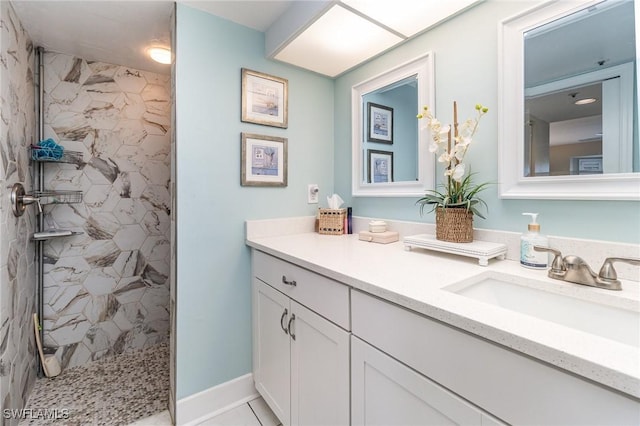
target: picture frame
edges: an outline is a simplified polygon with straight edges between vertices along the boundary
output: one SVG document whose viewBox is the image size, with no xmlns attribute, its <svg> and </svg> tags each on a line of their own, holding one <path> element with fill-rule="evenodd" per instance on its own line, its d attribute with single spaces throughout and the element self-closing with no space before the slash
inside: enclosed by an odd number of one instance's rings
<svg viewBox="0 0 640 426">
<path fill-rule="evenodd" d="M 367 174 L 368 178 L 368 183 L 384 183 L 393 182 L 393 170 L 394 166 L 393 161 L 393 153 L 394 152 L 368 149 L 367 154 L 368 162 L 367 160 L 368 170 Z"/>
<path fill-rule="evenodd" d="M 287 146 L 288 142 L 287 138 L 246 133 L 241 133 L 241 186 L 278 187 L 286 187 L 288 184 L 288 168 L 287 163 L 288 159 Z"/>
<path fill-rule="evenodd" d="M 393 108 L 371 102 L 367 102 L 367 141 L 380 143 L 393 144 Z"/>
<path fill-rule="evenodd" d="M 286 79 L 251 70 L 242 67 L 242 112 L 241 121 L 250 123 L 283 128 L 288 128 L 288 80 Z"/>
<path fill-rule="evenodd" d="M 577 157 L 578 173 L 579 175 L 586 174 L 603 174 L 603 161 L 602 156 L 586 156 L 584 157 Z"/>
</svg>

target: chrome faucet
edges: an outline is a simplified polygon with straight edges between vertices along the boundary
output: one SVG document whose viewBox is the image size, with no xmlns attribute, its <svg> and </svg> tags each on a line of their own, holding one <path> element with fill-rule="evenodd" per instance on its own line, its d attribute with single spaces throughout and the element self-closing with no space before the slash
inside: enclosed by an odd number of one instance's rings
<svg viewBox="0 0 640 426">
<path fill-rule="evenodd" d="M 561 252 L 555 249 L 541 246 L 534 246 L 534 250 L 544 252 L 549 252 L 555 255 L 550 269 L 547 275 L 551 278 L 594 287 L 612 290 L 622 290 L 621 283 L 617 278 L 617 274 L 613 266 L 613 262 L 623 262 L 638 265 L 640 265 L 640 259 L 634 258 L 630 258 L 614 257 L 606 258 L 598 274 L 596 274 L 582 258 L 574 255 L 562 256 Z"/>
</svg>

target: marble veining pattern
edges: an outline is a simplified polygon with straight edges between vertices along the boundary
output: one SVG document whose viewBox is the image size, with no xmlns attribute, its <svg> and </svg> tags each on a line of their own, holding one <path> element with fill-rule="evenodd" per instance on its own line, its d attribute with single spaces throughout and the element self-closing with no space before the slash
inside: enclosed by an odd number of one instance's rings
<svg viewBox="0 0 640 426">
<path fill-rule="evenodd" d="M 45 261 L 44 338 L 45 352 L 55 353 L 64 368 L 79 366 L 91 361 L 167 341 L 169 332 L 170 192 L 170 77 L 117 65 L 90 61 L 59 53 L 48 52 L 44 54 L 45 81 L 44 109 L 45 137 L 51 137 L 67 149 L 82 153 L 83 161 L 77 164 L 49 163 L 45 166 L 45 187 L 49 189 L 83 191 L 83 202 L 76 204 L 54 204 L 45 206 L 46 222 L 50 227 L 71 229 L 83 233 L 76 236 L 50 240 L 44 244 Z"/>
<path fill-rule="evenodd" d="M 28 192 L 32 187 L 32 178 L 29 165 L 28 147 L 35 137 L 34 86 L 34 47 L 15 12 L 11 3 L 7 1 L 0 1 L 0 206 L 0 406 L 2 410 L 23 408 L 35 380 L 36 366 L 32 317 L 35 307 L 35 282 L 34 245 L 28 240 L 35 226 L 34 209 L 28 209 L 23 216 L 16 218 L 11 211 L 9 192 L 14 183 L 21 182 Z M 6 419 L 2 415 L 0 424 L 13 425 L 18 422 L 14 419 Z"/>
</svg>

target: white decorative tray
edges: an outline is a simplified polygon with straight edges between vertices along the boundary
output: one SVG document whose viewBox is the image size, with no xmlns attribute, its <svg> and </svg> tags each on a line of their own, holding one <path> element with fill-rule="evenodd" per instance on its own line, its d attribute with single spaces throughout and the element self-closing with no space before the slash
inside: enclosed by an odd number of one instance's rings
<svg viewBox="0 0 640 426">
<path fill-rule="evenodd" d="M 475 240 L 469 243 L 457 243 L 441 241 L 436 239 L 435 235 L 425 234 L 419 234 L 417 235 L 408 236 L 403 239 L 405 250 L 410 250 L 415 247 L 447 253 L 476 258 L 478 259 L 481 266 L 488 266 L 488 259 L 497 258 L 504 261 L 507 251 L 507 247 L 505 244 L 482 241 Z"/>
</svg>

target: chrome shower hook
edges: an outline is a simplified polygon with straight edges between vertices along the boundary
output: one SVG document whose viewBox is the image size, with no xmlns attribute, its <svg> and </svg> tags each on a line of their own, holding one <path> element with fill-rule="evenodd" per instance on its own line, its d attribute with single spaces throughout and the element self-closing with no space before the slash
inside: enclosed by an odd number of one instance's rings
<svg viewBox="0 0 640 426">
<path fill-rule="evenodd" d="M 38 204 L 38 210 L 41 214 L 42 208 L 38 197 L 31 195 L 26 193 L 22 184 L 20 183 L 15 183 L 12 187 L 11 193 L 10 195 L 11 199 L 12 209 L 14 216 L 18 217 L 22 216 L 25 210 L 27 205 L 34 203 Z"/>
</svg>

